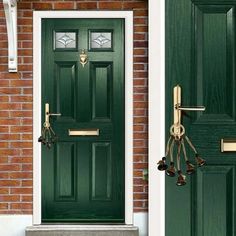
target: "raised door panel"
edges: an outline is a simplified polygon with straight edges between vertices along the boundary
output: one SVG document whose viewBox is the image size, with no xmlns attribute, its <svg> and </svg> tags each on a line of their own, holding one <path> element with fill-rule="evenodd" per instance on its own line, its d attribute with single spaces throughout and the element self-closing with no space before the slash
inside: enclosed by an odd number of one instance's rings
<svg viewBox="0 0 236 236">
<path fill-rule="evenodd" d="M 93 143 L 92 146 L 92 179 L 91 177 L 92 183 L 91 187 L 92 189 L 92 195 L 91 197 L 92 201 L 100 200 L 105 201 L 111 201 L 112 197 L 112 164 L 111 147 L 111 143 Z"/>
<path fill-rule="evenodd" d="M 76 108 L 76 80 L 77 62 L 55 62 L 55 82 L 56 88 L 55 86 L 56 104 L 56 109 L 57 113 L 61 113 L 60 121 L 61 120 L 75 120 Z"/>
<path fill-rule="evenodd" d="M 92 112 L 92 116 L 93 120 L 98 120 L 102 121 L 111 119 L 111 113 L 112 97 L 113 67 L 112 62 L 91 62 L 90 71 L 92 87 Z"/>
<path fill-rule="evenodd" d="M 77 190 L 77 183 L 76 178 L 77 174 L 76 161 L 76 155 L 75 144 L 73 143 L 59 142 L 55 150 L 56 152 L 54 156 L 55 158 L 55 181 L 54 185 L 55 189 L 55 200 L 58 201 L 74 201 L 76 200 Z"/>
<path fill-rule="evenodd" d="M 208 165 L 202 169 L 199 169 L 197 175 L 197 197 L 196 201 L 197 205 L 197 235 L 200 236 L 204 235 L 225 236 L 234 235 L 233 227 L 234 223 L 234 212 L 233 208 L 234 204 L 235 186 L 235 166 L 220 166 Z"/>
<path fill-rule="evenodd" d="M 197 102 L 199 104 L 204 104 L 206 107 L 206 111 L 202 113 L 198 113 L 197 123 L 199 122 L 212 123 L 212 122 L 221 124 L 235 121 L 235 95 L 234 91 L 235 87 L 235 76 L 234 72 L 235 56 L 234 45 L 235 41 L 234 18 L 234 7 L 230 6 L 204 5 L 195 5 L 195 25 L 196 29 L 195 36 L 196 71 L 195 79 Z"/>
</svg>

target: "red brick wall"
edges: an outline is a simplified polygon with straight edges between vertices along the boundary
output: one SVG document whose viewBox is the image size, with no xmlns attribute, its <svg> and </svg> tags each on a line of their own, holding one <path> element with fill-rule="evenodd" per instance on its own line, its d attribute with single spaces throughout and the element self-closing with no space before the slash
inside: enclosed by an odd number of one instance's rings
<svg viewBox="0 0 236 236">
<path fill-rule="evenodd" d="M 32 214 L 32 99 L 32 88 L 33 84 L 32 79 L 32 15 L 33 10 L 63 10 L 86 10 L 90 9 L 123 10 L 134 10 L 134 211 L 147 211 L 148 204 L 147 199 L 147 183 L 142 180 L 142 172 L 143 168 L 147 168 L 147 128 L 147 90 L 148 85 L 147 76 L 147 25 L 148 21 L 147 16 L 147 0 L 126 1 L 118 0 L 111 1 L 107 0 L 97 1 L 71 1 L 37 0 L 31 1 L 27 0 L 23 1 L 19 0 L 18 5 L 18 58 L 19 64 L 18 69 L 18 73 L 8 73 L 7 58 L 7 35 L 5 21 L 5 17 L 2 3 L 0 3 L 0 110 L 0 214 Z"/>
</svg>

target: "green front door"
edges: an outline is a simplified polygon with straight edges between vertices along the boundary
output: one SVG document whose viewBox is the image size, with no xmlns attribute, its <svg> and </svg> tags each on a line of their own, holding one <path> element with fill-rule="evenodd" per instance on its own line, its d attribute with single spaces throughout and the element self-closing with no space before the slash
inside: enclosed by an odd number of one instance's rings
<svg viewBox="0 0 236 236">
<path fill-rule="evenodd" d="M 206 106 L 206 112 L 187 112 L 189 116 L 184 116 L 183 121 L 186 128 L 186 133 L 192 140 L 199 152 L 206 161 L 206 165 L 197 169 L 195 174 L 190 176 L 184 173 L 187 177 L 187 184 L 180 187 L 176 186 L 176 178 L 166 177 L 166 236 L 231 236 L 236 235 L 235 223 L 236 219 L 236 152 L 221 152 L 221 138 L 233 138 L 236 142 L 236 83 L 235 74 L 236 62 L 235 57 L 236 53 L 235 40 L 236 0 L 166 0 L 166 136 L 170 135 L 168 131 L 173 119 L 172 88 L 178 84 L 182 87 L 182 104 L 187 106 L 200 105 Z M 189 148 L 189 158 L 194 164 L 194 155 Z M 184 163 L 182 165 L 185 173 Z"/>
<path fill-rule="evenodd" d="M 125 158 L 124 145 L 124 130 L 125 126 L 124 115 L 124 21 L 120 19 L 44 19 L 42 25 L 42 115 L 44 111 L 45 102 L 50 104 L 50 113 L 61 113 L 61 117 L 50 117 L 52 127 L 58 137 L 56 144 L 50 150 L 42 145 L 42 222 L 92 222 L 97 223 L 108 222 L 124 223 L 124 162 Z M 95 129 L 99 131 L 99 136 L 72 135 L 68 131 L 88 130 Z M 83 49 L 88 56 L 88 62 L 83 66 L 80 62 L 80 55 Z M 44 121 L 44 114 L 41 120 Z"/>
</svg>

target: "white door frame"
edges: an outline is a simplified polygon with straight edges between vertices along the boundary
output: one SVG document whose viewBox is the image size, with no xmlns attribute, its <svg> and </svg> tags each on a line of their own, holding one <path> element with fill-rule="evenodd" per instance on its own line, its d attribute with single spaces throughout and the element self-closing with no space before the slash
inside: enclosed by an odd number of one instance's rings
<svg viewBox="0 0 236 236">
<path fill-rule="evenodd" d="M 33 118 L 33 192 L 33 225 L 41 224 L 41 145 L 38 141 L 41 131 L 41 23 L 43 18 L 121 18 L 125 19 L 125 224 L 133 224 L 133 12 L 131 11 L 34 11 L 33 16 Z"/>
<path fill-rule="evenodd" d="M 165 149 L 165 0 L 149 0 L 149 236 L 165 236 L 165 174 L 157 170 L 157 162 L 163 157 Z"/>
</svg>

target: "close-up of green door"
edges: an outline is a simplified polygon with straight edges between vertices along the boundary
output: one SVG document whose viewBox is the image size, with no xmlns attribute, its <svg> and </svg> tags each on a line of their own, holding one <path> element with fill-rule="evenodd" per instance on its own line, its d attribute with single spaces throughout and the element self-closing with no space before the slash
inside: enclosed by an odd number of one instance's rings
<svg viewBox="0 0 236 236">
<path fill-rule="evenodd" d="M 182 118 L 182 122 L 185 128 L 185 133 L 189 137 L 201 156 L 207 161 L 204 166 L 197 168 L 194 152 L 188 147 L 186 151 L 190 162 L 195 165 L 195 173 L 190 175 L 186 174 L 186 165 L 182 156 L 181 169 L 186 178 L 186 186 L 176 186 L 177 174 L 173 177 L 166 176 L 165 191 L 165 226 L 166 236 L 235 236 L 236 202 L 236 175 L 236 89 L 235 70 L 236 66 L 235 59 L 235 16 L 236 1 L 210 0 L 166 0 L 166 87 L 166 95 L 165 99 L 166 105 L 166 139 L 169 135 L 169 128 L 173 123 L 173 87 L 180 84 L 182 91 L 182 106 L 205 106 L 205 111 L 186 111 Z"/>
<path fill-rule="evenodd" d="M 124 19 L 43 19 L 42 25 L 42 126 L 45 118 L 45 104 L 48 103 L 50 107 L 50 113 L 61 114 L 57 116 L 50 115 L 50 124 L 57 137 L 56 142 L 49 148 L 42 144 L 42 223 L 65 222 L 104 223 L 124 223 L 125 215 L 125 124 L 124 51 Z"/>
</svg>

